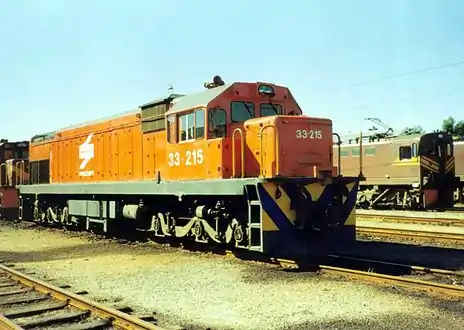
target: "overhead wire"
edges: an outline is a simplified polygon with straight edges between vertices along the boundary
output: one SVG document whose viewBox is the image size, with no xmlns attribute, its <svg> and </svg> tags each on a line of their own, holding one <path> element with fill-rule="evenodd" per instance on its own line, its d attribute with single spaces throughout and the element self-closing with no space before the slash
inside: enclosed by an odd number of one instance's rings
<svg viewBox="0 0 464 330">
<path fill-rule="evenodd" d="M 456 67 L 464 65 L 464 60 L 453 62 L 449 62 L 444 64 L 432 66 L 424 68 L 401 73 L 389 76 L 385 76 L 357 82 L 348 84 L 343 87 L 337 87 L 330 90 L 335 92 L 357 87 L 363 86 L 367 85 L 381 82 L 389 80 L 397 79 L 417 74 L 440 70 L 452 67 Z M 324 93 L 326 92 L 314 93 L 317 94 Z"/>
</svg>

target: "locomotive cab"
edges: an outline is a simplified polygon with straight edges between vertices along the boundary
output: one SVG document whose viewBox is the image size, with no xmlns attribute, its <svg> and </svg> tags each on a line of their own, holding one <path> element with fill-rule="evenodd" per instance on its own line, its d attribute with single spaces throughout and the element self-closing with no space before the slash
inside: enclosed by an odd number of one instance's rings
<svg viewBox="0 0 464 330">
<path fill-rule="evenodd" d="M 420 173 L 422 180 L 421 184 L 424 191 L 424 207 L 448 208 L 453 207 L 454 201 L 454 190 L 457 184 L 455 174 L 455 160 L 453 152 L 453 139 L 448 133 L 442 132 L 435 132 L 423 135 L 419 142 L 419 146 L 418 155 L 420 159 Z"/>
</svg>

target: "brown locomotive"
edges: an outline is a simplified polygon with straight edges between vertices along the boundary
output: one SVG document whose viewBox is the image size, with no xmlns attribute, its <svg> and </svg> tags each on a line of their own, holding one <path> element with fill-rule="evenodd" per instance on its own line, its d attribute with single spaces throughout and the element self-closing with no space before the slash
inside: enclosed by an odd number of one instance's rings
<svg viewBox="0 0 464 330">
<path fill-rule="evenodd" d="M 342 168 L 341 175 L 351 175 L 359 171 L 359 165 L 362 165 L 365 181 L 360 183 L 360 187 L 357 198 L 357 208 L 378 208 L 429 209 L 449 208 L 454 206 L 454 190 L 458 187 L 457 183 L 458 179 L 455 175 L 455 161 L 452 136 L 444 132 L 435 132 L 422 135 L 402 135 L 398 136 L 378 135 L 366 136 L 361 142 L 361 149 L 359 139 L 349 140 L 334 149 L 334 164 Z M 464 159 L 464 147 L 458 151 Z M 360 151 L 364 157 L 360 160 Z M 464 177 L 464 168 L 460 173 Z M 458 164 L 463 168 L 464 164 Z"/>
<path fill-rule="evenodd" d="M 455 141 L 454 144 L 454 154 L 456 161 L 456 167 L 455 171 L 456 177 L 460 179 L 460 184 L 457 190 L 456 191 L 456 198 L 457 202 L 462 203 L 460 204 L 464 203 L 464 142 L 461 138 L 459 141 Z"/>
<path fill-rule="evenodd" d="M 11 142 L 5 139 L 1 139 L 0 142 L 0 218 L 13 220 L 17 219 L 19 202 L 18 192 L 15 185 L 25 183 L 28 181 L 28 169 L 29 147 L 29 141 Z"/>
</svg>

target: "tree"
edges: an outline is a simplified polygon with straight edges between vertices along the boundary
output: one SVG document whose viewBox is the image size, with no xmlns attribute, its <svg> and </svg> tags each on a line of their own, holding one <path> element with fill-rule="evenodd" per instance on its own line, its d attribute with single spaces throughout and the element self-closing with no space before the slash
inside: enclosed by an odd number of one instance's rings
<svg viewBox="0 0 464 330">
<path fill-rule="evenodd" d="M 456 122 L 454 118 L 450 116 L 450 117 L 447 118 L 443 120 L 442 126 L 442 130 L 445 131 L 454 137 L 457 137 L 464 136 L 464 121 L 462 121 Z"/>
</svg>

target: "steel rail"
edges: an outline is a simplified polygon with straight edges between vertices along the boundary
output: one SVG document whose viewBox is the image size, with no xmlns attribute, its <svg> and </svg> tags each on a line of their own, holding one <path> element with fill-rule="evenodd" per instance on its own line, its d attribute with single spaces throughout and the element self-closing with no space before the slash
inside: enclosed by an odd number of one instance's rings
<svg viewBox="0 0 464 330">
<path fill-rule="evenodd" d="M 129 330 L 162 330 L 163 328 L 142 320 L 137 317 L 103 305 L 97 302 L 93 301 L 74 293 L 65 290 L 35 278 L 29 276 L 4 265 L 0 265 L 0 271 L 4 272 L 11 279 L 37 292 L 47 295 L 78 309 L 89 311 L 91 314 L 100 318 L 110 320 L 112 326 L 116 326 Z M 22 329 L 6 318 L 0 314 L 0 329 Z"/>
<path fill-rule="evenodd" d="M 461 272 L 450 270 L 433 268 L 421 266 L 410 265 L 401 263 L 385 261 L 378 260 L 374 260 L 363 258 L 350 256 L 331 254 L 329 254 L 329 257 L 342 259 L 347 260 L 359 261 L 364 262 L 371 262 L 375 264 L 390 266 L 395 267 L 400 267 L 411 270 L 428 274 L 434 274 L 454 276 L 460 277 L 464 277 L 464 272 Z"/>
<path fill-rule="evenodd" d="M 458 285 L 453 285 L 431 281 L 427 281 L 401 276 L 397 276 L 365 271 L 326 265 L 318 265 L 317 267 L 321 270 L 330 273 L 361 277 L 371 281 L 388 283 L 409 288 L 416 288 L 425 291 L 433 290 L 449 296 L 464 298 L 464 286 Z M 464 274 L 456 273 L 452 271 L 436 269 L 430 269 L 425 267 L 415 266 L 407 266 L 415 270 L 444 275 L 453 275 L 464 276 Z M 273 259 L 278 262 L 283 266 L 289 268 L 299 267 L 295 261 L 283 259 Z M 392 267 L 399 264 L 391 263 Z"/>
<path fill-rule="evenodd" d="M 322 265 L 318 267 L 325 271 L 340 274 L 346 274 L 366 278 L 372 280 L 380 281 L 392 284 L 399 285 L 409 288 L 416 288 L 427 291 L 433 290 L 451 296 L 462 298 L 464 298 L 464 286 L 456 285 L 451 285 L 437 282 L 427 281 L 416 279 L 399 276 L 396 276 L 356 270 L 330 266 Z"/>
<path fill-rule="evenodd" d="M 410 223 L 425 224 L 436 225 L 449 226 L 460 227 L 464 227 L 464 219 L 448 218 L 425 217 L 423 216 L 404 216 L 400 215 L 378 214 L 374 214 L 363 213 L 355 215 L 358 220 L 380 220 L 386 222 Z"/>
<path fill-rule="evenodd" d="M 433 239 L 437 240 L 442 241 L 464 242 L 464 235 L 460 234 L 438 232 L 428 231 L 424 231 L 412 229 L 403 229 L 381 228 L 365 226 L 361 225 L 356 225 L 356 232 L 360 234 L 367 234 L 373 236 L 379 235 L 384 236 L 400 236 L 414 238 L 429 239 Z"/>
</svg>

